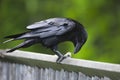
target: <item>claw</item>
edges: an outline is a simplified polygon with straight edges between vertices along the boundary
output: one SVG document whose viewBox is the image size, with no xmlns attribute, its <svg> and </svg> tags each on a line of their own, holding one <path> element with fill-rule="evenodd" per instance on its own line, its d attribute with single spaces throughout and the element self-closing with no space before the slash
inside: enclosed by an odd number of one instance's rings
<svg viewBox="0 0 120 80">
<path fill-rule="evenodd" d="M 68 57 L 70 57 L 70 55 L 66 55 L 64 56 L 58 57 L 58 60 L 57 58 L 56 63 L 60 63 L 65 59 Z"/>
<path fill-rule="evenodd" d="M 67 57 L 64 56 L 59 57 L 56 61 L 58 63 L 59 63 L 65 59 Z"/>
<path fill-rule="evenodd" d="M 71 52 L 68 52 L 64 55 L 67 57 L 71 57 Z"/>
</svg>

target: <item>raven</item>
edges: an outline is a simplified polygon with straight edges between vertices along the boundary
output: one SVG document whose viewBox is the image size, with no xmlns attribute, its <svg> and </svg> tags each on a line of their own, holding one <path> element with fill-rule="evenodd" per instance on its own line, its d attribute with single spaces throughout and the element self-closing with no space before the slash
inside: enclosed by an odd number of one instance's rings
<svg viewBox="0 0 120 80">
<path fill-rule="evenodd" d="M 43 20 L 39 22 L 35 22 L 35 23 L 26 27 L 29 30 L 27 31 L 26 32 L 14 35 L 7 36 L 4 38 L 10 38 L 10 39 L 4 42 L 4 43 L 15 40 L 24 39 L 25 39 L 25 41 L 17 46 L 11 49 L 6 51 L 8 54 L 8 52 L 12 52 L 16 50 L 17 49 L 21 48 L 25 48 L 37 43 L 41 43 L 44 46 L 51 49 L 58 57 L 59 58 L 55 61 L 58 63 L 59 63 L 64 59 L 68 56 L 66 56 L 64 55 L 59 52 L 57 48 L 57 45 L 62 42 L 67 41 L 71 41 L 74 45 L 75 46 L 74 53 L 77 53 L 81 48 L 86 41 L 87 39 L 87 33 L 84 28 L 83 25 L 76 21 L 72 19 L 68 18 L 52 18 L 44 20 Z"/>
</svg>

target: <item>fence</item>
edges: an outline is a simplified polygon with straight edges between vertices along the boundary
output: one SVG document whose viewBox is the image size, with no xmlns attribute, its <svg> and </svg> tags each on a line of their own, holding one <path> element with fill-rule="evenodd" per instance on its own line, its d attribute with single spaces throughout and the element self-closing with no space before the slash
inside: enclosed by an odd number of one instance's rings
<svg viewBox="0 0 120 80">
<path fill-rule="evenodd" d="M 120 80 L 120 65 L 118 64 L 114 64 L 99 62 L 92 61 L 79 59 L 68 58 L 64 60 L 61 64 L 58 64 L 55 62 L 57 58 L 57 56 L 44 54 L 29 52 L 21 51 L 17 50 L 12 53 L 7 53 L 4 58 L 0 57 L 0 80 Z M 1 50 L 0 52 L 3 53 L 5 52 Z"/>
</svg>

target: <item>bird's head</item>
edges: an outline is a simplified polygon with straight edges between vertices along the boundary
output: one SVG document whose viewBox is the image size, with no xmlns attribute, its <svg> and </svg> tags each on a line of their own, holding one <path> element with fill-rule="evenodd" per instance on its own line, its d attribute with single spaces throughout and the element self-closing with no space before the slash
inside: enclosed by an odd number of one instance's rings
<svg viewBox="0 0 120 80">
<path fill-rule="evenodd" d="M 76 36 L 73 43 L 74 43 L 75 49 L 74 50 L 74 54 L 75 54 L 80 51 L 80 50 L 87 40 L 87 36 L 88 38 L 87 33 L 83 26 L 80 24 L 79 27 L 81 27 L 77 30 L 79 30 L 76 34 Z"/>
</svg>

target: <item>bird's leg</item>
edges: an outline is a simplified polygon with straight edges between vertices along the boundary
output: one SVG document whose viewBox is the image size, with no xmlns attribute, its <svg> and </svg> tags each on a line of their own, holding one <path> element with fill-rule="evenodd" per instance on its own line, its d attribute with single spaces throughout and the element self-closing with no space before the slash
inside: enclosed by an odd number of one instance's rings
<svg viewBox="0 0 120 80">
<path fill-rule="evenodd" d="M 59 63 L 64 60 L 64 59 L 68 57 L 69 56 L 64 56 L 62 53 L 57 50 L 57 47 L 55 47 L 52 49 L 58 57 L 59 58 L 55 61 L 58 63 Z"/>
<path fill-rule="evenodd" d="M 65 56 L 57 50 L 54 50 L 55 53 L 58 57 L 59 58 L 55 61 L 58 63 L 59 63 L 67 57 Z"/>
</svg>

